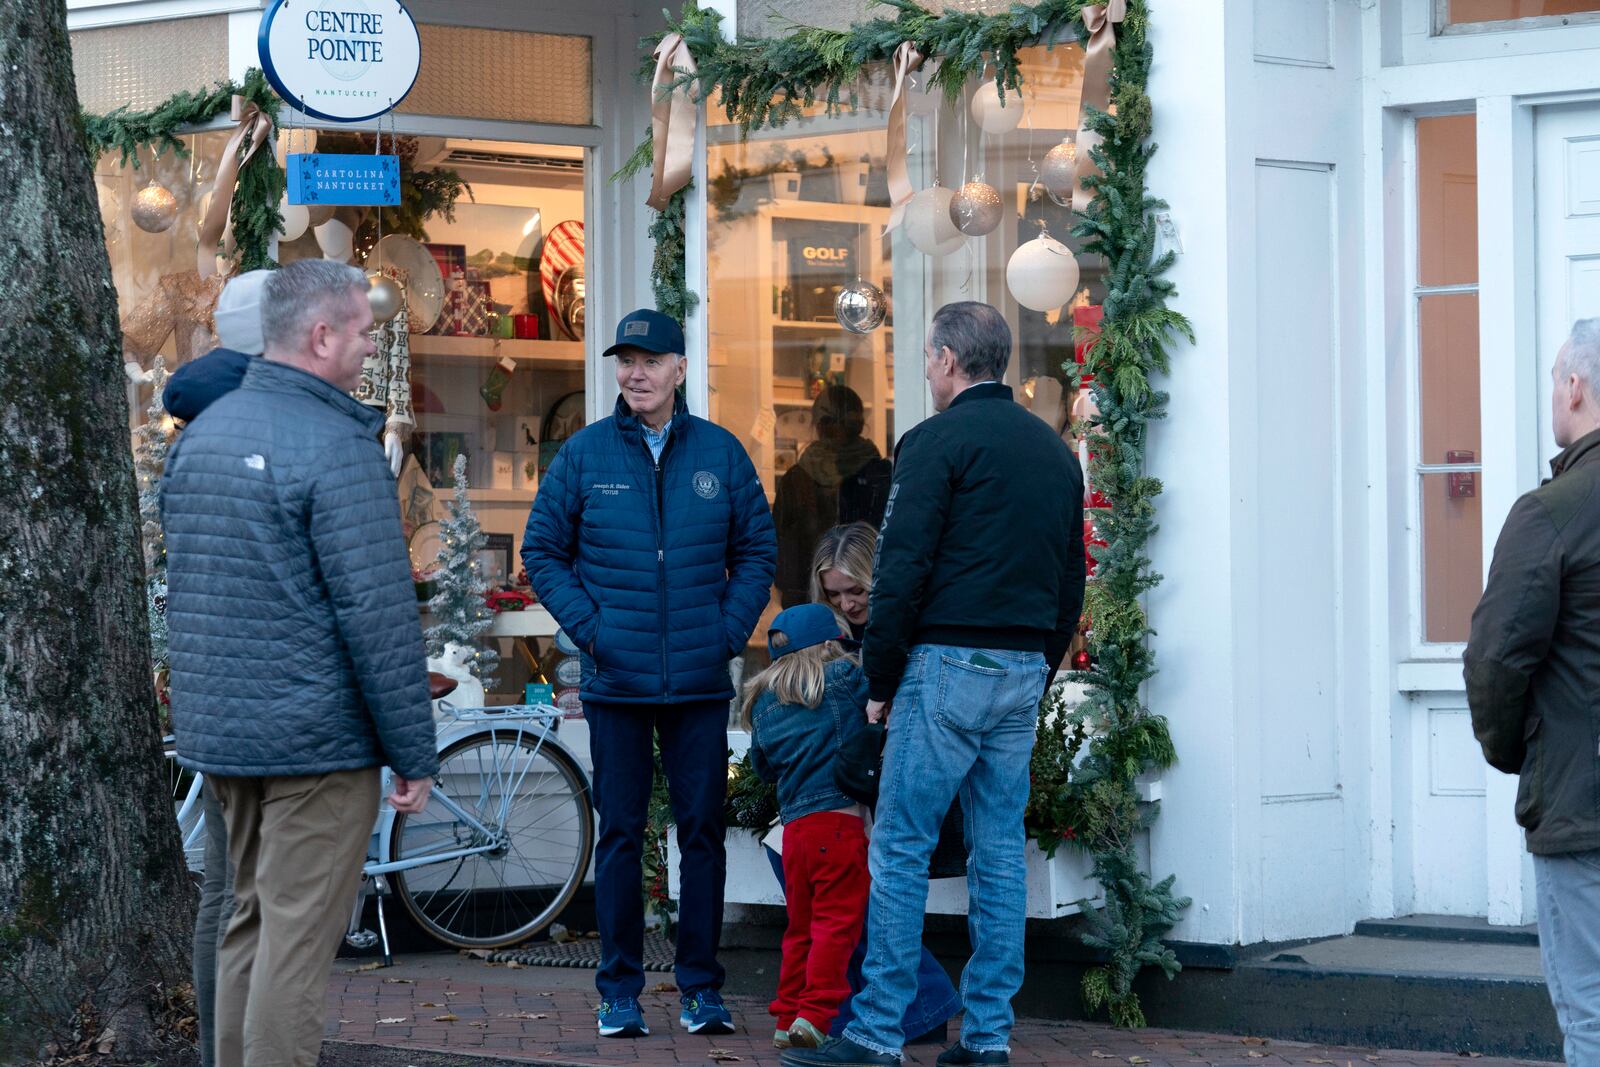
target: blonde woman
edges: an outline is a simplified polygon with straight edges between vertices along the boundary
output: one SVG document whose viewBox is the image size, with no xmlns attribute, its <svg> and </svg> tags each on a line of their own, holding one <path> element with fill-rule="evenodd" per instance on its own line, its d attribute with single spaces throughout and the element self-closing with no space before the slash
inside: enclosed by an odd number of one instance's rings
<svg viewBox="0 0 1600 1067">
<path fill-rule="evenodd" d="M 810 580 L 810 594 L 812 602 L 829 605 L 848 622 L 854 639 L 860 640 L 868 620 L 873 558 L 878 532 L 865 521 L 832 527 L 823 533 L 813 555 Z"/>
</svg>

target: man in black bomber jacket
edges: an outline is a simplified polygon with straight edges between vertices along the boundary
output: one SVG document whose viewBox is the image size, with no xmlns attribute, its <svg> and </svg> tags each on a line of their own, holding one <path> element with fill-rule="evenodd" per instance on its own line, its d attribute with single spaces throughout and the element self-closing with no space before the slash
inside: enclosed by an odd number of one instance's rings
<svg viewBox="0 0 1600 1067">
<path fill-rule="evenodd" d="M 928 867 L 942 818 L 959 791 L 971 828 L 969 864 L 979 873 L 970 912 L 975 953 L 964 974 L 962 1039 L 939 1057 L 938 1064 L 1007 1064 L 1012 999 L 1022 984 L 1026 901 L 1023 814 L 1029 791 L 1028 773 L 1040 700 L 1077 627 L 1084 593 L 1083 478 L 1078 462 L 1055 431 L 1016 402 L 1002 380 L 1011 352 L 1011 332 L 1000 312 L 985 303 L 963 302 L 941 307 L 929 328 L 925 371 L 939 414 L 906 433 L 897 447 L 893 482 L 879 540 L 862 658 L 869 685 L 868 720 L 889 716 L 880 796 L 870 849 L 870 935 L 856 1017 L 841 1038 L 818 1050 L 792 1049 L 781 1057 L 786 1065 L 895 1065 L 905 1041 L 899 1025 L 914 990 L 924 908 Z"/>
</svg>

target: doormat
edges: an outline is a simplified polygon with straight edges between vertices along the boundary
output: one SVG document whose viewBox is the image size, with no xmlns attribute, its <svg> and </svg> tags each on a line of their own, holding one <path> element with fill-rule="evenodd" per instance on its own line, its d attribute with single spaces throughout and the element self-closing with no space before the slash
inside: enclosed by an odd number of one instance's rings
<svg viewBox="0 0 1600 1067">
<path fill-rule="evenodd" d="M 601 948 L 599 939 L 581 939 L 567 942 L 542 941 L 512 949 L 494 952 L 489 957 L 489 961 L 503 963 L 514 962 L 522 965 L 598 969 L 601 961 Z M 657 931 L 646 931 L 644 938 L 643 967 L 647 971 L 672 973 L 674 964 L 675 948 L 672 942 Z"/>
</svg>

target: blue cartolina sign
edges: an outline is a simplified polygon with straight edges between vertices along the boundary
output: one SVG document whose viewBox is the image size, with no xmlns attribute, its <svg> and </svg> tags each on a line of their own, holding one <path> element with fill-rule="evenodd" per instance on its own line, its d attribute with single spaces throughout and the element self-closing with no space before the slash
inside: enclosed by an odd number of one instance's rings
<svg viewBox="0 0 1600 1067">
<path fill-rule="evenodd" d="M 275 90 L 296 109 L 318 118 L 341 122 L 362 122 L 391 111 L 409 92 L 420 70 L 420 38 L 413 18 L 400 0 L 274 0 L 263 15 L 258 36 L 258 48 L 264 72 Z"/>
<path fill-rule="evenodd" d="M 398 157 L 394 155 L 308 153 L 295 153 L 287 156 L 287 191 L 290 204 L 341 206 L 346 205 L 398 205 L 400 201 L 400 171 Z"/>
</svg>

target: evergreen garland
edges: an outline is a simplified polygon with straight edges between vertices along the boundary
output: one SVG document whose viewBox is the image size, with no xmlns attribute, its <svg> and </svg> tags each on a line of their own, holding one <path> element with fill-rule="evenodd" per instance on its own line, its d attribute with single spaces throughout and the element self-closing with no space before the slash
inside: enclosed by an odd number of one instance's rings
<svg viewBox="0 0 1600 1067">
<path fill-rule="evenodd" d="M 123 106 L 101 117 L 86 113 L 79 116 L 92 162 L 109 150 L 119 151 L 122 164 L 140 167 L 139 149 L 150 149 L 157 159 L 169 149 L 180 157 L 188 153 L 180 137 L 184 132 L 230 113 L 232 98 L 237 95 L 253 102 L 276 124 L 281 103 L 258 68 L 250 68 L 242 83 L 220 82 L 206 91 L 180 92 L 148 112 L 132 112 Z M 276 268 L 277 264 L 269 255 L 271 237 L 283 226 L 279 208 L 286 180 L 270 147 L 258 151 L 240 168 L 232 205 L 232 231 L 238 250 L 240 271 Z M 248 150 L 248 138 L 241 151 Z"/>
<path fill-rule="evenodd" d="M 1073 232 L 1109 265 L 1103 323 L 1084 367 L 1066 363 L 1076 383 L 1087 372 L 1101 416 L 1089 432 L 1092 482 L 1112 503 L 1096 519 L 1107 546 L 1096 551 L 1097 571 L 1086 598 L 1094 667 L 1076 678 L 1089 686 L 1088 700 L 1071 712 L 1047 717 L 1034 761 L 1028 832 L 1051 852 L 1063 840 L 1089 851 L 1105 898 L 1103 910 L 1085 909 L 1088 943 L 1106 953 L 1106 962 L 1086 974 L 1081 991 L 1090 1010 L 1106 1009 L 1115 1024 L 1136 1028 L 1146 1021 L 1131 985 L 1143 966 L 1158 965 L 1170 978 L 1180 966 L 1162 939 L 1190 902 L 1173 894 L 1174 876 L 1155 883 L 1137 862 L 1136 837 L 1155 819 L 1159 806 L 1140 804 L 1135 779 L 1146 770 L 1169 768 L 1177 758 L 1166 721 L 1143 705 L 1140 691 L 1155 671 L 1142 595 L 1159 582 L 1147 554 L 1161 482 L 1143 473 L 1148 423 L 1163 416 L 1168 396 L 1151 385 L 1152 375 L 1167 372 L 1171 337 L 1194 338 L 1188 320 L 1166 306 L 1174 287 L 1161 276 L 1174 262 L 1170 253 L 1157 257 L 1153 211 L 1164 205 L 1144 188 L 1153 110 L 1146 91 L 1152 55 L 1147 35 L 1149 0 L 1130 0 L 1119 28 L 1110 92 L 1114 113 L 1091 112 L 1090 127 L 1104 139 L 1092 152 L 1103 173 L 1087 182 L 1096 196 Z M 649 82 L 655 46 L 668 30 L 682 34 L 698 69 L 677 79 L 702 104 L 719 92 L 721 105 L 744 132 L 783 124 L 820 100 L 831 114 L 856 104 L 855 88 L 868 64 L 888 62 L 902 41 L 939 60 L 929 79 L 953 105 L 991 63 L 1002 96 L 1021 84 L 1018 50 L 1071 32 L 1088 42 L 1080 17 L 1087 0 L 1043 0 L 994 15 L 924 9 L 913 0 L 879 0 L 897 13 L 839 31 L 800 27 L 788 37 L 728 42 L 721 37 L 721 16 L 689 0 L 664 32 L 644 38 L 641 74 Z M 696 297 L 687 291 L 684 257 L 683 192 L 650 226 L 657 252 L 652 274 L 660 309 L 681 319 Z M 628 177 L 649 167 L 652 147 L 648 134 L 615 178 Z"/>
</svg>

